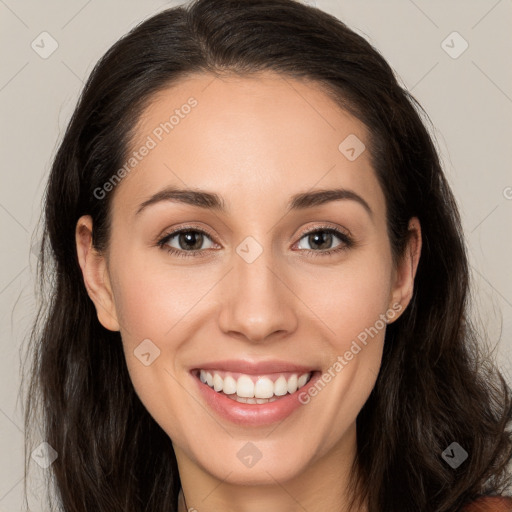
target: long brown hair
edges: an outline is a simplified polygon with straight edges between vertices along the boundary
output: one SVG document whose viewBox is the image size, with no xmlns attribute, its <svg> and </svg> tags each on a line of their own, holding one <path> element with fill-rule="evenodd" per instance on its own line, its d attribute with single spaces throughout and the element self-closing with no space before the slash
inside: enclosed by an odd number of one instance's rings
<svg viewBox="0 0 512 512">
<path fill-rule="evenodd" d="M 428 118 L 412 95 L 399 85 L 388 63 L 367 41 L 331 15 L 293 0 L 197 0 L 187 5 L 165 10 L 140 24 L 112 46 L 96 65 L 87 81 L 54 160 L 46 191 L 39 277 L 43 300 L 30 338 L 31 366 L 25 418 L 28 468 L 32 426 L 41 420 L 44 438 L 59 454 L 50 468 L 59 509 L 67 512 L 176 511 L 180 480 L 171 440 L 148 413 L 134 391 L 127 369 L 119 333 L 103 329 L 85 289 L 75 250 L 75 226 L 80 215 L 91 214 L 94 225 L 93 243 L 98 250 L 105 249 L 109 241 L 110 196 L 100 200 L 94 193 L 122 167 L 139 116 L 154 94 L 194 72 L 247 74 L 268 69 L 291 78 L 312 80 L 367 126 L 371 137 L 370 151 L 374 169 L 386 197 L 388 229 L 395 262 L 401 257 L 408 235 L 408 219 L 417 215 L 422 227 L 423 245 L 412 299 L 404 314 L 387 328 L 381 369 L 375 387 L 357 418 L 357 455 L 353 469 L 353 505 L 365 499 L 371 512 L 422 511 L 453 512 L 478 495 L 504 492 L 509 484 L 506 468 L 512 457 L 512 437 L 507 428 L 512 418 L 511 390 L 489 356 L 485 355 L 469 312 L 469 279 L 468 262 L 459 213 L 425 122 Z M 458 468 L 452 468 L 441 455 L 455 441 L 470 455 Z"/>
</svg>

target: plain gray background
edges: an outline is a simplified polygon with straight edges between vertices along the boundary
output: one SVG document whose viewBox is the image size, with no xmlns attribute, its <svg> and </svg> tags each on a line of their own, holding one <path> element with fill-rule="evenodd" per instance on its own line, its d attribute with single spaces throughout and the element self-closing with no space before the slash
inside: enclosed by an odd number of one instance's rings
<svg viewBox="0 0 512 512">
<path fill-rule="evenodd" d="M 393 0 L 318 0 L 307 2 L 335 15 L 378 48 L 396 72 L 402 84 L 411 91 L 427 111 L 436 129 L 435 133 L 447 176 L 460 206 L 470 258 L 474 288 L 474 309 L 492 345 L 496 344 L 496 357 L 508 380 L 512 383 L 512 270 L 509 262 L 512 249 L 512 68 L 510 60 L 512 53 L 512 0 Z M 21 511 L 23 484 L 23 426 L 21 397 L 17 396 L 20 383 L 20 346 L 30 327 L 36 308 L 33 286 L 36 257 L 31 250 L 36 239 L 33 233 L 40 216 L 41 199 L 51 162 L 84 82 L 96 62 L 113 43 L 136 24 L 162 9 L 182 2 L 135 1 L 63 0 L 34 1 L 0 0 L 0 37 L 2 64 L 0 71 L 1 147 L 0 227 L 2 240 L 0 252 L 0 337 L 2 350 L 0 360 L 0 512 Z M 46 470 L 31 462 L 34 488 L 29 501 L 37 512 L 41 490 L 38 483 Z M 59 45 L 51 55 L 43 55 L 52 49 L 52 44 Z"/>
</svg>

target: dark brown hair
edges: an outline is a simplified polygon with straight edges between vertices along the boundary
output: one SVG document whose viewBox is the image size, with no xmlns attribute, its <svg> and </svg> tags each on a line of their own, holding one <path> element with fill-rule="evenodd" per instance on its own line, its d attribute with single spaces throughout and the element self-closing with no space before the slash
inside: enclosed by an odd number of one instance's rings
<svg viewBox="0 0 512 512">
<path fill-rule="evenodd" d="M 503 493 L 509 484 L 506 468 L 512 457 L 512 436 L 507 429 L 512 418 L 511 389 L 483 349 L 469 313 L 469 274 L 467 257 L 457 205 L 442 170 L 434 143 L 421 117 L 428 118 L 411 94 L 399 85 L 388 63 L 367 41 L 331 15 L 292 0 L 198 0 L 187 5 L 166 10 L 141 23 L 113 45 L 95 66 L 84 88 L 54 160 L 46 191 L 39 275 L 43 301 L 30 338 L 32 368 L 25 413 L 27 468 L 31 427 L 42 418 L 43 439 L 59 453 L 51 468 L 59 509 L 67 512 L 176 511 L 180 481 L 171 441 L 146 410 L 134 390 L 127 371 L 120 334 L 103 329 L 85 289 L 75 247 L 75 227 L 80 215 L 91 214 L 94 225 L 93 243 L 100 251 L 108 245 L 111 196 L 100 200 L 93 194 L 121 168 L 140 115 L 156 93 L 193 73 L 247 75 L 270 70 L 292 79 L 306 79 L 322 88 L 368 127 L 373 167 L 386 197 L 388 232 L 396 263 L 408 239 L 408 219 L 417 215 L 422 227 L 423 245 L 412 299 L 404 314 L 387 328 L 381 369 L 374 389 L 357 417 L 357 455 L 353 469 L 353 504 L 367 500 L 370 512 L 424 511 L 453 512 L 480 494 Z M 455 470 L 440 455 L 454 441 L 467 451 L 470 457 Z"/>
</svg>

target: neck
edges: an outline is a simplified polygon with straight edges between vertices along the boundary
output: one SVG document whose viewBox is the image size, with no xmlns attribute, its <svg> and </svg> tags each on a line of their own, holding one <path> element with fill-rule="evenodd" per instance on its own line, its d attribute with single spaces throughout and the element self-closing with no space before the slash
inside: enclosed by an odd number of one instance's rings
<svg viewBox="0 0 512 512">
<path fill-rule="evenodd" d="M 312 461 L 303 472 L 288 479 L 277 479 L 267 472 L 267 482 L 256 485 L 250 483 L 237 481 L 234 470 L 230 472 L 222 479 L 217 478 L 196 464 L 174 444 L 184 496 L 182 507 L 178 512 L 186 512 L 191 509 L 203 512 L 259 512 L 263 510 L 278 510 L 282 512 L 295 512 L 299 509 L 311 512 L 367 512 L 367 506 L 363 504 L 350 511 L 348 507 L 349 497 L 349 472 L 356 454 L 356 432 L 354 424 L 338 446 L 329 449 L 327 454 Z"/>
</svg>

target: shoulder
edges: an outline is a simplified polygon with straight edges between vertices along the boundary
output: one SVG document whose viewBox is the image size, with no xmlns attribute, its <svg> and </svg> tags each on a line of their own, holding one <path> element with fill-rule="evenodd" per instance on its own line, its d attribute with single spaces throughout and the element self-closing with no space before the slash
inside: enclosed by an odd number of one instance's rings
<svg viewBox="0 0 512 512">
<path fill-rule="evenodd" d="M 512 512 L 512 498 L 496 496 L 497 497 L 482 497 L 476 500 L 465 506 L 462 510 L 462 512 Z"/>
</svg>

